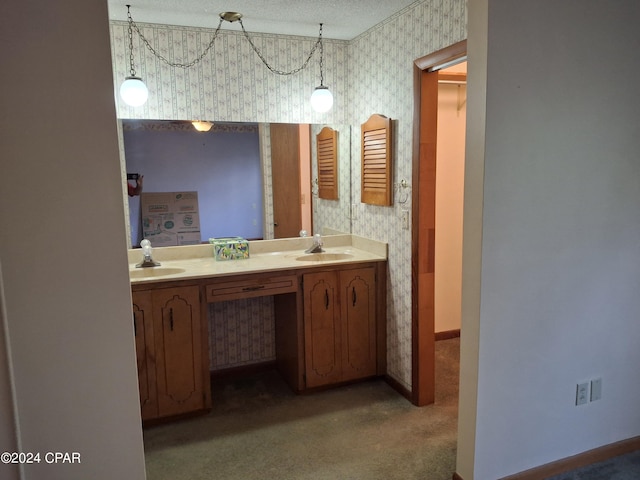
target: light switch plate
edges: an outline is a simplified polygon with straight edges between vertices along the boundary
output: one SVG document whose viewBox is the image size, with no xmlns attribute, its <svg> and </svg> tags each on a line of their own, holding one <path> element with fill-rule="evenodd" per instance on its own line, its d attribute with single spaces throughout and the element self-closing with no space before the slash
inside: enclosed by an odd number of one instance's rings
<svg viewBox="0 0 640 480">
<path fill-rule="evenodd" d="M 601 377 L 596 379 L 591 380 L 591 386 L 590 401 L 594 402 L 592 401 L 600 400 L 602 395 L 602 381 Z"/>
<path fill-rule="evenodd" d="M 402 212 L 402 228 L 407 231 L 410 227 L 410 214 L 409 210 L 403 209 Z"/>
</svg>

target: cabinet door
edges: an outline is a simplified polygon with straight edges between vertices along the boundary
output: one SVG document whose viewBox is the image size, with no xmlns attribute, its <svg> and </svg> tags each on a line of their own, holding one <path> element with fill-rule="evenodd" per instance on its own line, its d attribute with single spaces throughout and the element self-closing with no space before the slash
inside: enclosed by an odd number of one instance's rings
<svg viewBox="0 0 640 480">
<path fill-rule="evenodd" d="M 141 409 L 141 415 L 143 420 L 154 418 L 158 417 L 158 412 L 155 364 L 155 351 L 153 331 L 151 293 L 147 291 L 141 292 L 134 292 L 132 296 L 133 300 L 133 315 L 135 342 L 136 347 L 139 390 Z"/>
<path fill-rule="evenodd" d="M 154 330 L 156 353 L 156 364 L 158 399 L 158 412 L 161 417 L 175 415 L 205 408 L 205 397 L 203 383 L 201 329 L 199 290 L 197 286 L 153 290 L 152 294 L 154 319 Z"/>
<path fill-rule="evenodd" d="M 376 375 L 376 295 L 375 272 L 373 267 L 359 269 L 340 271 L 340 289 L 342 344 L 342 380 L 346 381 Z"/>
<path fill-rule="evenodd" d="M 341 377 L 340 321 L 337 300 L 338 295 L 336 277 L 335 272 L 322 272 L 304 275 L 303 287 L 304 303 L 305 368 L 307 388 L 330 384 L 340 381 Z"/>
</svg>

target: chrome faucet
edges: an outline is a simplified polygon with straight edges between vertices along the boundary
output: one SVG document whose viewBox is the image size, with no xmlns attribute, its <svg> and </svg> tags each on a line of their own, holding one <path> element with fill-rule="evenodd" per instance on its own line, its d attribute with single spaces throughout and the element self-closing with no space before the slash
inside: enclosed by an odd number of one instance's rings
<svg viewBox="0 0 640 480">
<path fill-rule="evenodd" d="M 152 249 L 150 241 L 146 239 L 143 239 L 140 244 L 142 248 L 143 254 L 143 261 L 135 266 L 138 268 L 142 268 L 160 266 L 161 264 L 153 260 L 151 254 Z"/>
<path fill-rule="evenodd" d="M 309 254 L 310 253 L 320 253 L 325 251 L 322 249 L 323 243 L 321 235 L 318 233 L 316 234 L 315 234 L 313 238 L 313 242 L 312 246 L 305 250 L 305 253 Z"/>
</svg>

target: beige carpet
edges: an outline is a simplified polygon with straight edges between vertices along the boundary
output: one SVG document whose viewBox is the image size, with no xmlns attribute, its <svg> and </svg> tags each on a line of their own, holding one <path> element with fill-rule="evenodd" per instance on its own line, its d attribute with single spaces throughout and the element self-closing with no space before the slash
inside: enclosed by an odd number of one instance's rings
<svg viewBox="0 0 640 480">
<path fill-rule="evenodd" d="M 265 479 L 292 480 L 401 480 L 450 480 L 455 469 L 455 458 L 458 388 L 459 338 L 436 342 L 436 404 L 421 408 L 415 407 L 382 380 L 369 381 L 309 395 L 294 395 L 274 371 L 213 387 L 214 408 L 209 415 L 166 425 L 145 429 L 145 447 L 148 480 L 261 480 Z"/>
</svg>

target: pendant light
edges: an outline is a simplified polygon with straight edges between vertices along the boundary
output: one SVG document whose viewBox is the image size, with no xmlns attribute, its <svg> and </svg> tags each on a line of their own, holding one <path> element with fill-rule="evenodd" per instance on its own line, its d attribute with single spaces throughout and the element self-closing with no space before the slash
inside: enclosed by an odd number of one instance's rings
<svg viewBox="0 0 640 480">
<path fill-rule="evenodd" d="M 333 96 L 329 89 L 323 83 L 324 78 L 323 69 L 323 54 L 322 31 L 322 24 L 320 24 L 319 44 L 320 54 L 320 86 L 316 87 L 312 93 L 310 101 L 313 109 L 317 112 L 324 113 L 330 110 L 333 104 Z"/>
<path fill-rule="evenodd" d="M 293 75 L 306 68 L 318 47 L 320 51 L 320 86 L 316 87 L 311 97 L 311 105 L 315 111 L 323 113 L 329 111 L 333 104 L 333 96 L 329 89 L 323 84 L 324 76 L 322 32 L 323 24 L 321 23 L 318 37 L 305 61 L 300 66 L 289 71 L 281 71 L 271 66 L 256 46 L 244 27 L 242 20 L 242 14 L 237 12 L 223 12 L 219 14 L 220 19 L 218 26 L 214 32 L 208 45 L 196 58 L 186 63 L 172 62 L 159 53 L 144 36 L 137 24 L 133 21 L 130 11 L 130 5 L 127 5 L 129 48 L 130 74 L 121 85 L 120 94 L 123 101 L 128 105 L 136 107 L 144 104 L 148 97 L 148 89 L 140 77 L 136 75 L 133 57 L 133 29 L 141 39 L 144 44 L 155 57 L 172 67 L 187 69 L 199 63 L 209 52 L 213 46 L 223 22 L 239 22 L 244 36 L 263 64 L 272 72 L 279 75 Z"/>
<path fill-rule="evenodd" d="M 133 43 L 132 22 L 132 18 L 130 14 L 130 5 L 127 5 L 128 11 L 128 18 L 129 22 L 128 26 L 129 48 L 130 71 L 130 75 L 126 77 L 120 88 L 120 95 L 123 101 L 129 106 L 136 107 L 143 105 L 148 100 L 148 89 L 147 87 L 140 77 L 136 76 L 133 55 Z"/>
<path fill-rule="evenodd" d="M 134 107 L 142 106 L 148 100 L 148 89 L 140 77 L 134 76 L 128 76 L 122 84 L 120 88 L 120 95 L 123 101 L 128 105 Z"/>
</svg>

